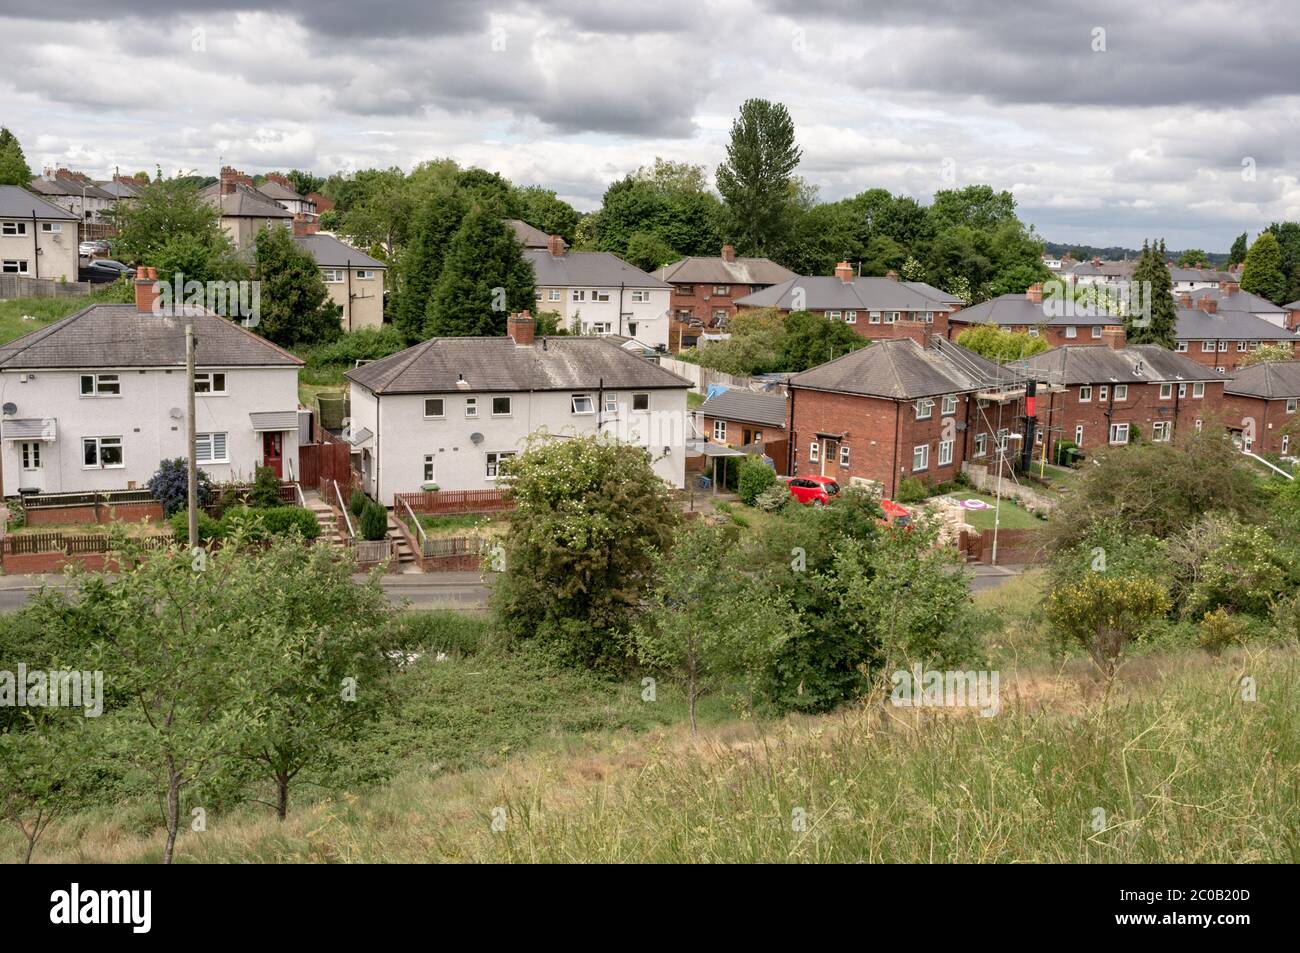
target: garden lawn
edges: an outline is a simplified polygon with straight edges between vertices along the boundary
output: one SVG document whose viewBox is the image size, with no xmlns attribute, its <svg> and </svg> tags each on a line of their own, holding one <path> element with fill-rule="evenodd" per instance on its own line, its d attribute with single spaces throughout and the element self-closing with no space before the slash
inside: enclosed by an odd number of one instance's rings
<svg viewBox="0 0 1300 953">
<path fill-rule="evenodd" d="M 0 301 L 0 343 L 6 343 L 70 315 L 95 302 L 91 299 L 80 297 L 62 298 L 24 298 Z M 25 320 L 28 316 L 35 320 Z"/>
<path fill-rule="evenodd" d="M 1003 497 L 1000 510 L 1000 529 L 1040 529 L 1045 527 L 1046 523 L 1018 505 L 1007 497 Z M 994 529 L 994 509 L 985 510 L 964 510 L 966 521 L 975 530 Z M 992 508 L 995 504 L 995 497 L 989 494 L 962 489 L 949 494 L 958 500 L 978 499 L 988 503 Z"/>
</svg>

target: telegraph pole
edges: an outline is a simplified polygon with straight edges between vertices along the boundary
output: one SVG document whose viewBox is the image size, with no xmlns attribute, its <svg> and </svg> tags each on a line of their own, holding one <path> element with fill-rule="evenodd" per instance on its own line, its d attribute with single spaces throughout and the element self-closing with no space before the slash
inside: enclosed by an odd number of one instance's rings
<svg viewBox="0 0 1300 953">
<path fill-rule="evenodd" d="M 186 367 L 187 409 L 186 417 L 187 439 L 187 471 L 188 537 L 191 550 L 200 545 L 198 527 L 198 489 L 196 455 L 196 440 L 195 359 L 195 344 L 193 314 L 187 310 L 185 321 Z"/>
</svg>

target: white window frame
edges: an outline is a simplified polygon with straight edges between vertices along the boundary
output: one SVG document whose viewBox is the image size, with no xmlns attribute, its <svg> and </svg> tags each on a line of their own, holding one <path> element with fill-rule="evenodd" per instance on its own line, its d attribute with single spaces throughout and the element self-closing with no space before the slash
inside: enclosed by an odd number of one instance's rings
<svg viewBox="0 0 1300 953">
<path fill-rule="evenodd" d="M 1115 402 L 1126 401 L 1128 396 L 1128 384 L 1117 384 L 1114 388 L 1113 398 Z"/>
<path fill-rule="evenodd" d="M 0 237 L 25 237 L 27 234 L 25 221 L 15 221 L 7 220 L 0 223 Z"/>
<path fill-rule="evenodd" d="M 844 322 L 847 324 L 857 324 L 857 311 L 855 310 L 844 311 Z"/>
<path fill-rule="evenodd" d="M 980 433 L 975 436 L 974 445 L 974 457 L 981 458 L 987 455 L 988 434 L 984 433 Z"/>
<path fill-rule="evenodd" d="M 547 295 L 548 302 L 560 302 L 563 300 L 562 295 L 562 289 L 553 288 L 548 290 Z"/>
<path fill-rule="evenodd" d="M 80 397 L 89 399 L 116 398 L 121 396 L 121 376 L 116 373 L 92 373 L 80 375 Z M 110 391 L 105 392 L 100 389 L 109 382 L 117 387 L 116 392 Z M 88 379 L 91 383 L 91 389 L 88 393 L 84 387 Z"/>
<path fill-rule="evenodd" d="M 592 301 L 599 303 L 606 303 L 611 300 L 610 291 L 606 289 L 592 289 Z"/>
<path fill-rule="evenodd" d="M 829 310 L 825 312 L 825 316 L 830 320 L 842 320 L 842 312 L 838 310 Z"/>
<path fill-rule="evenodd" d="M 195 464 L 229 464 L 229 447 L 228 432 L 210 432 L 208 433 L 196 433 L 195 438 Z M 220 456 L 216 455 L 219 448 Z"/>
<path fill-rule="evenodd" d="M 499 472 L 500 464 L 505 460 L 514 457 L 518 452 L 514 451 L 485 452 L 485 479 L 496 481 L 499 477 Z"/>
<path fill-rule="evenodd" d="M 1098 402 L 1103 402 L 1107 400 L 1109 395 L 1109 385 L 1099 385 L 1098 390 Z"/>
<path fill-rule="evenodd" d="M 1067 339 L 1073 339 L 1077 338 L 1078 334 L 1077 326 L 1066 326 L 1064 330 L 1064 337 Z"/>
<path fill-rule="evenodd" d="M 512 416 L 513 406 L 513 401 L 511 396 L 493 396 L 491 399 L 491 416 L 495 418 Z M 497 401 L 506 401 L 506 409 L 503 411 L 498 411 L 497 406 Z"/>
<path fill-rule="evenodd" d="M 846 468 L 850 467 L 850 446 L 841 443 L 839 454 L 839 466 Z"/>
<path fill-rule="evenodd" d="M 1294 398 L 1288 398 L 1285 407 L 1285 412 L 1289 414 L 1296 412 L 1299 404 L 1300 406 L 1300 399 Z"/>
<path fill-rule="evenodd" d="M 955 415 L 957 410 L 957 394 L 943 395 L 941 406 L 941 416 L 948 416 Z"/>
<path fill-rule="evenodd" d="M 375 271 L 371 269 L 357 269 L 354 277 L 358 280 L 373 280 L 375 275 Z"/>
<path fill-rule="evenodd" d="M 1172 433 L 1172 425 L 1170 421 L 1164 420 L 1161 420 L 1152 422 L 1152 442 L 1167 442 L 1171 439 Z"/>
<path fill-rule="evenodd" d="M 632 411 L 649 411 L 650 405 L 650 394 L 647 392 L 632 393 L 632 402 L 631 407 Z"/>
<path fill-rule="evenodd" d="M 445 398 L 439 397 L 434 398 L 424 398 L 424 411 L 423 415 L 425 419 L 445 419 Z M 430 413 L 430 405 L 436 402 L 437 406 L 437 413 Z"/>
<path fill-rule="evenodd" d="M 1202 353 L 1214 353 L 1216 349 L 1214 341 L 1206 340 L 1201 342 L 1201 349 Z"/>
<path fill-rule="evenodd" d="M 1192 389 L 1192 399 L 1200 399 L 1204 397 L 1205 391 L 1205 382 L 1194 382 Z"/>
<path fill-rule="evenodd" d="M 633 289 L 631 292 L 631 301 L 634 303 L 648 303 L 650 300 L 650 291 L 645 289 Z"/>
<path fill-rule="evenodd" d="M 947 466 L 952 464 L 955 443 L 955 439 L 944 440 L 939 442 L 937 464 L 939 466 Z"/>
<path fill-rule="evenodd" d="M 888 311 L 883 313 L 883 319 L 885 324 L 892 324 L 898 322 L 901 313 L 897 311 Z"/>
<path fill-rule="evenodd" d="M 1158 399 L 1162 401 L 1167 400 L 1171 400 L 1173 397 L 1173 384 L 1170 382 L 1162 382 L 1159 386 L 1159 395 Z"/>
<path fill-rule="evenodd" d="M 1093 325 L 1091 328 L 1091 337 L 1094 339 L 1100 339 L 1102 336 L 1102 326 L 1098 325 Z"/>
<path fill-rule="evenodd" d="M 323 282 L 328 284 L 337 283 L 344 283 L 345 279 L 345 273 L 344 269 L 330 268 L 321 269 Z"/>
<path fill-rule="evenodd" d="M 1175 351 L 1179 353 L 1186 353 L 1188 350 L 1188 342 L 1184 340 L 1180 340 L 1176 342 Z"/>
<path fill-rule="evenodd" d="M 727 438 L 727 425 L 725 420 L 715 419 L 713 426 L 713 439 L 718 442 L 725 443 Z"/>
<path fill-rule="evenodd" d="M 1079 389 L 1079 397 L 1078 402 L 1083 403 L 1092 402 L 1092 385 L 1081 385 Z"/>
<path fill-rule="evenodd" d="M 49 234 L 62 234 L 62 223 L 52 222 L 42 222 L 40 230 L 44 233 Z"/>
<path fill-rule="evenodd" d="M 477 397 L 467 397 L 465 403 L 464 414 L 466 418 L 477 418 L 478 414 Z"/>
<path fill-rule="evenodd" d="M 82 438 L 82 454 L 81 458 L 83 470 L 106 469 L 121 469 L 125 467 L 123 440 L 121 436 L 94 436 Z M 104 450 L 106 446 L 111 447 L 115 445 L 123 462 L 112 464 L 103 463 Z M 86 450 L 88 444 L 93 444 L 95 448 L 95 464 L 86 464 Z"/>
<path fill-rule="evenodd" d="M 923 472 L 928 469 L 929 461 L 929 444 L 914 446 L 912 472 Z"/>
<path fill-rule="evenodd" d="M 1081 424 L 1077 424 L 1075 428 L 1074 441 L 1077 447 L 1083 447 L 1084 426 Z"/>
<path fill-rule="evenodd" d="M 870 310 L 868 318 L 868 323 L 874 325 L 879 325 L 881 322 L 881 316 L 880 312 Z"/>
<path fill-rule="evenodd" d="M 228 394 L 226 372 L 195 372 L 195 394 L 205 396 L 224 396 Z M 208 389 L 201 389 L 201 384 L 205 384 Z"/>
<path fill-rule="evenodd" d="M 19 448 L 21 464 L 21 470 L 26 471 L 43 469 L 41 454 L 41 441 L 22 441 Z"/>
<path fill-rule="evenodd" d="M 594 415 L 595 411 L 595 402 L 590 393 L 575 393 L 571 395 L 571 414 L 581 416 Z M 580 409 L 580 405 L 585 405 L 585 409 Z"/>
<path fill-rule="evenodd" d="M 915 419 L 920 420 L 931 419 L 933 416 L 935 401 L 929 398 L 920 398 L 915 403 Z"/>
<path fill-rule="evenodd" d="M 26 275 L 30 273 L 30 264 L 28 259 L 4 259 L 0 264 L 0 273 L 7 274 Z"/>
<path fill-rule="evenodd" d="M 575 289 L 571 289 L 571 301 L 577 303 L 581 303 L 586 301 L 586 290 L 574 288 Z"/>
<path fill-rule="evenodd" d="M 1108 437 L 1109 444 L 1113 446 L 1125 445 L 1129 443 L 1130 437 L 1130 424 L 1126 422 L 1124 423 L 1112 423 L 1109 428 Z M 1117 439 L 1122 433 L 1123 439 Z"/>
<path fill-rule="evenodd" d="M 604 412 L 607 414 L 616 414 L 619 408 L 618 395 L 614 392 L 606 392 L 604 395 Z"/>
<path fill-rule="evenodd" d="M 820 463 L 820 441 L 814 441 L 810 444 L 809 453 L 809 461 L 812 463 Z"/>
<path fill-rule="evenodd" d="M 435 482 L 436 466 L 436 454 L 425 454 L 423 460 L 423 483 L 431 483 Z"/>
</svg>

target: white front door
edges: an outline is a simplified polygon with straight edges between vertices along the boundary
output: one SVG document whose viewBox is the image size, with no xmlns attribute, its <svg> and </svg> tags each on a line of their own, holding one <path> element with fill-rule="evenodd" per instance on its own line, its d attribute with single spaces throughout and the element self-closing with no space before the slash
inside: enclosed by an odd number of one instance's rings
<svg viewBox="0 0 1300 953">
<path fill-rule="evenodd" d="M 38 442 L 20 442 L 21 471 L 20 486 L 24 488 L 30 487 L 39 489 L 43 489 L 42 468 L 42 444 Z"/>
</svg>

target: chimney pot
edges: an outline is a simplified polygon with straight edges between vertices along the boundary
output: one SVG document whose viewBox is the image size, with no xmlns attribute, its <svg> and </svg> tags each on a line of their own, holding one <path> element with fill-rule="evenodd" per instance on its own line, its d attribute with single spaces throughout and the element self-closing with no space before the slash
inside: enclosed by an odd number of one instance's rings
<svg viewBox="0 0 1300 953">
<path fill-rule="evenodd" d="M 1033 303 L 1041 303 L 1043 295 L 1043 287 L 1041 283 L 1036 283 L 1029 286 L 1026 291 L 1026 299 Z"/>
<path fill-rule="evenodd" d="M 854 272 L 852 266 L 846 261 L 841 261 L 836 265 L 835 272 L 835 276 L 839 278 L 843 283 L 848 284 L 852 283 L 854 278 Z"/>
<path fill-rule="evenodd" d="M 508 336 L 512 338 L 517 346 L 530 346 L 534 345 L 535 329 L 535 323 L 529 311 L 525 310 L 508 316 L 507 327 Z"/>
<path fill-rule="evenodd" d="M 730 263 L 734 263 L 735 259 L 735 250 L 733 246 L 729 244 L 722 245 L 721 256 L 724 261 Z"/>
<path fill-rule="evenodd" d="M 160 294 L 159 284 L 157 282 L 157 273 L 155 268 L 145 266 L 141 266 L 137 269 L 134 287 L 137 312 L 143 314 L 152 314 Z"/>
</svg>

